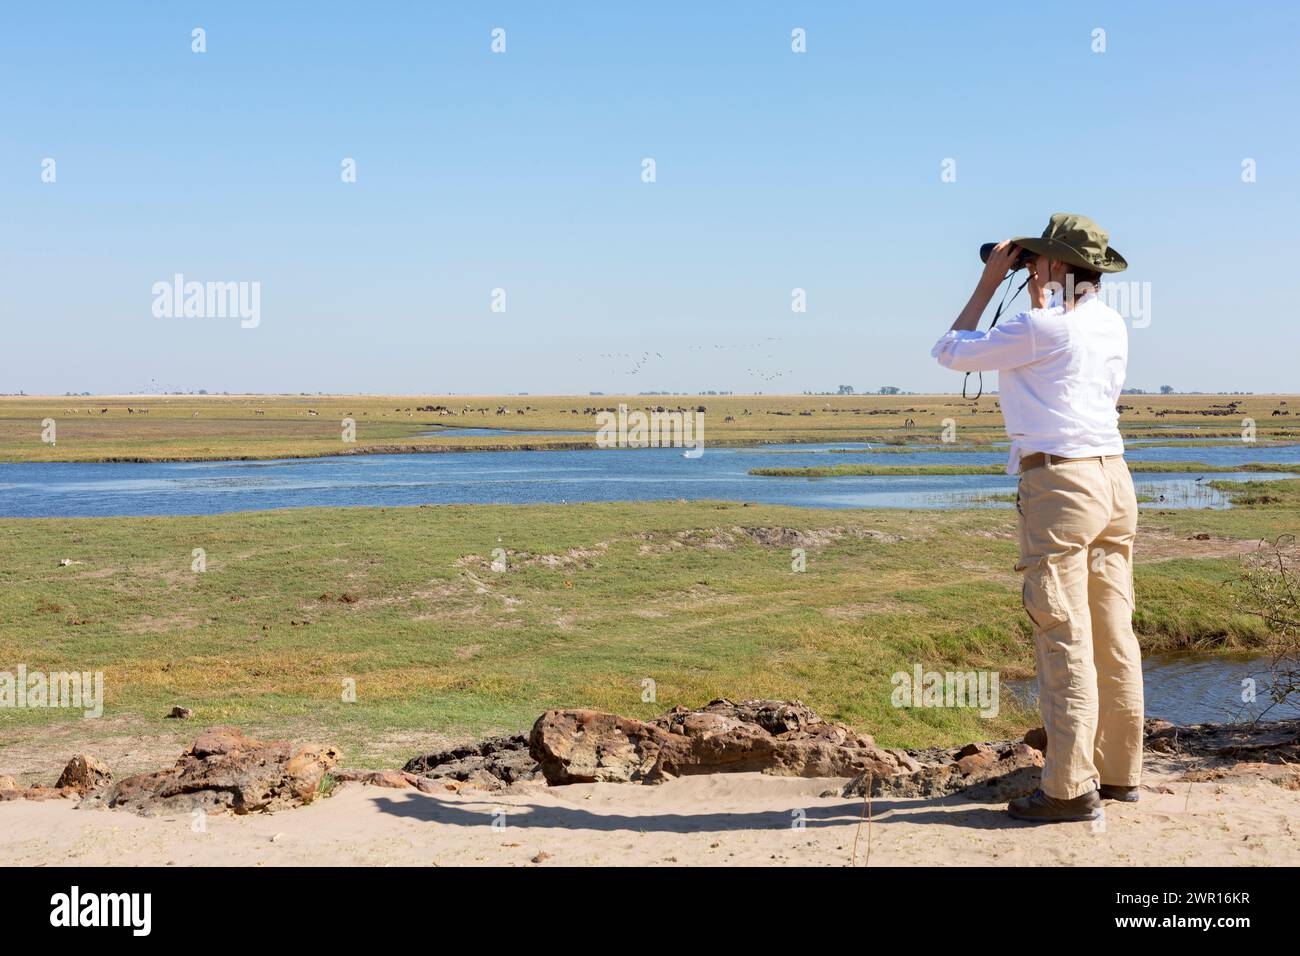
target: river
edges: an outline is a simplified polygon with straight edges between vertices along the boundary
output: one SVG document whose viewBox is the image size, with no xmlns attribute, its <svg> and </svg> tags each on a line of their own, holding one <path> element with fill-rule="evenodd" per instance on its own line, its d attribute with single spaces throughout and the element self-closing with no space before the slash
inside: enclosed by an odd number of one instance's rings
<svg viewBox="0 0 1300 956">
<path fill-rule="evenodd" d="M 485 452 L 347 456 L 259 461 L 127 463 L 0 463 L 0 517 L 50 517 L 213 514 L 238 511 L 315 506 L 392 506 L 426 504 L 511 504 L 678 499 L 717 499 L 823 508 L 897 508 L 1010 507 L 1009 501 L 989 499 L 1014 492 L 1015 478 L 1001 475 L 958 475 L 851 477 L 824 479 L 755 477 L 747 473 L 752 468 L 864 463 L 892 465 L 923 464 L 1004 464 L 1005 448 L 961 454 L 932 448 L 885 454 L 837 454 L 864 447 L 849 443 L 834 445 L 773 445 L 739 448 L 707 447 L 701 458 L 686 458 L 676 449 Z M 1226 507 L 1225 497 L 1205 486 L 1214 479 L 1244 480 L 1289 477 L 1273 473 L 1192 473 L 1134 475 L 1138 493 L 1163 508 Z M 1258 447 L 1238 442 L 1204 447 L 1129 447 L 1129 460 L 1193 460 L 1230 466 L 1253 462 L 1300 462 L 1300 445 Z"/>
</svg>

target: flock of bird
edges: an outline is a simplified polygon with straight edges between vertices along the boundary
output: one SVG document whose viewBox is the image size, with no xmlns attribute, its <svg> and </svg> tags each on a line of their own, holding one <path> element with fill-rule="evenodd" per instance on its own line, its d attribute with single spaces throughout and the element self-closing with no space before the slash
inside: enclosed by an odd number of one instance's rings
<svg viewBox="0 0 1300 956">
<path fill-rule="evenodd" d="M 624 374 L 637 375 L 653 360 L 664 361 L 663 352 L 646 350 L 639 353 L 633 352 L 600 352 L 597 357 L 602 364 L 623 363 L 631 363 Z M 780 337 L 769 336 L 759 341 L 744 343 L 691 344 L 687 346 L 687 352 L 722 351 L 740 351 L 773 347 L 771 343 L 782 341 Z M 752 378 L 766 382 L 771 382 L 793 374 L 793 369 L 745 368 L 746 374 Z M 776 362 L 776 355 L 768 354 L 765 359 Z M 578 361 L 581 365 L 583 360 L 579 357 Z"/>
</svg>

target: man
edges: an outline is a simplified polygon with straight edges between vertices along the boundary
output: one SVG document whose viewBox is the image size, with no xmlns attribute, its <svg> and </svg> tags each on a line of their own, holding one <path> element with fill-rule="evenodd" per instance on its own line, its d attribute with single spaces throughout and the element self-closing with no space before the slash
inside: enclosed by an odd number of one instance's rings
<svg viewBox="0 0 1300 956">
<path fill-rule="evenodd" d="M 1047 740 L 1041 790 L 1009 804 L 1012 817 L 1038 822 L 1090 820 L 1101 816 L 1101 799 L 1137 801 L 1142 758 L 1143 692 L 1140 655 L 1133 629 L 1132 553 L 1137 521 L 1136 494 L 1125 462 L 1116 406 L 1126 374 L 1127 332 L 1124 320 L 1095 294 L 1102 273 L 1123 271 L 1127 262 L 1108 245 L 1108 233 L 1087 217 L 1055 213 L 1040 238 L 1020 237 L 995 245 L 971 299 L 931 353 L 943 366 L 961 371 L 998 371 L 1000 402 L 1011 444 L 1008 474 L 1020 474 L 1017 498 L 1022 599 L 1033 626 L 1040 709 Z M 1007 272 L 1023 267 L 1029 270 L 1028 284 L 1033 308 L 985 332 L 975 331 L 980 317 Z"/>
</svg>

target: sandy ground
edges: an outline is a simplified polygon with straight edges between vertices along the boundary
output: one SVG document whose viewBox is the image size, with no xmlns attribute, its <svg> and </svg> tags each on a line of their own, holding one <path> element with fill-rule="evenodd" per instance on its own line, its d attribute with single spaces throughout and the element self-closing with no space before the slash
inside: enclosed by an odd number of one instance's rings
<svg viewBox="0 0 1300 956">
<path fill-rule="evenodd" d="M 607 784 L 547 788 L 533 783 L 499 795 L 470 790 L 441 796 L 346 783 L 315 805 L 276 814 L 206 818 L 206 832 L 193 832 L 190 817 L 143 818 L 119 810 L 75 810 L 75 800 L 16 801 L 0 805 L 0 864 L 7 866 L 110 865 L 693 865 L 849 865 L 857 832 L 857 865 L 1300 865 L 1300 793 L 1259 778 L 1187 784 L 1169 775 L 1150 775 L 1140 804 L 1106 804 L 1105 822 L 1032 826 L 1009 820 L 1002 805 L 977 804 L 959 796 L 938 800 L 873 800 L 871 826 L 859 825 L 863 801 L 819 795 L 845 782 L 736 774 L 682 778 L 657 787 Z"/>
</svg>

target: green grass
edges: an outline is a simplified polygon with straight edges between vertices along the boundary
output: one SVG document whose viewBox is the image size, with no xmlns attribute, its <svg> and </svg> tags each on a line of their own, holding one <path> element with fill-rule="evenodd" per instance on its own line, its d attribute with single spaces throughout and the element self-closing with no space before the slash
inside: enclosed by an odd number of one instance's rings
<svg viewBox="0 0 1300 956">
<path fill-rule="evenodd" d="M 968 447 L 1006 440 L 996 395 L 969 402 L 952 395 L 842 396 L 809 395 L 649 396 L 378 396 L 314 395 L 152 396 L 0 396 L 0 461 L 137 461 L 243 459 L 461 450 L 594 448 L 597 421 L 593 411 L 625 404 L 632 410 L 705 407 L 707 444 L 866 442 L 896 446 L 939 443 L 945 435 Z M 1260 445 L 1300 440 L 1300 426 L 1282 412 L 1291 396 L 1250 395 L 1234 396 L 1124 396 L 1120 423 L 1126 436 L 1143 435 L 1195 445 L 1207 438 L 1240 437 L 1245 418 L 1254 419 Z M 483 427 L 524 431 L 523 435 L 466 435 L 459 429 Z M 355 442 L 343 442 L 342 419 L 356 422 Z M 54 421 L 56 444 L 44 442 L 46 418 Z"/>
<path fill-rule="evenodd" d="M 978 509 L 937 512 L 816 510 L 704 502 L 629 504 L 313 509 L 196 517 L 0 520 L 0 668 L 104 671 L 107 701 L 102 725 L 59 710 L 0 711 L 0 745 L 35 741 L 47 733 L 177 733 L 178 723 L 162 719 L 174 703 L 195 708 L 197 725 L 232 722 L 255 734 L 321 737 L 344 747 L 347 766 L 390 766 L 414 755 L 410 737 L 432 733 L 457 738 L 524 729 L 547 707 L 584 706 L 649 717 L 677 704 L 696 706 L 716 696 L 797 698 L 892 745 L 921 746 L 1015 734 L 1036 719 L 1007 705 L 993 722 L 965 710 L 899 710 L 889 705 L 891 674 L 913 668 L 1000 670 L 1004 679 L 1032 674 L 1030 631 L 1019 601 L 1013 511 Z M 1257 622 L 1233 612 L 1222 595 L 1234 561 L 1178 557 L 1137 567 L 1139 637 L 1147 650 L 1187 647 L 1245 648 L 1261 642 Z M 1263 504 L 1224 512 L 1157 512 L 1143 521 L 1194 555 L 1193 531 L 1254 537 L 1261 524 L 1297 531 L 1297 508 Z M 742 528 L 833 529 L 806 547 L 806 573 L 792 571 L 790 542 L 765 543 Z M 206 550 L 207 572 L 191 571 L 193 548 Z M 1296 482 L 1278 481 L 1267 487 L 1294 500 Z M 493 548 L 507 551 L 508 570 L 492 571 Z M 357 702 L 342 700 L 343 679 L 355 680 Z M 657 701 L 641 701 L 645 679 L 657 685 Z"/>
</svg>

